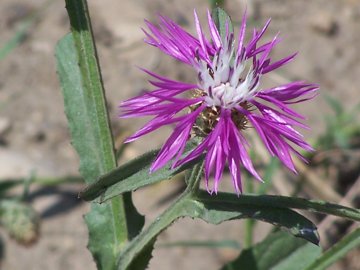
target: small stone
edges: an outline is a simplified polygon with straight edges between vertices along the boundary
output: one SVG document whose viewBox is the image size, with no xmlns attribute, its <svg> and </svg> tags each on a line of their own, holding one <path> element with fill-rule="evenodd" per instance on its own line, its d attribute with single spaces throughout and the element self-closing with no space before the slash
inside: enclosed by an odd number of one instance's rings
<svg viewBox="0 0 360 270">
<path fill-rule="evenodd" d="M 45 141 L 46 139 L 46 135 L 44 131 L 40 130 L 35 133 L 33 138 L 34 142 L 40 142 L 38 143 Z"/>
<path fill-rule="evenodd" d="M 334 18 L 329 13 L 321 12 L 320 12 L 312 19 L 311 24 L 312 28 L 316 31 L 325 35 L 330 36 L 335 35 L 338 29 L 338 25 Z"/>
<path fill-rule="evenodd" d="M 114 38 L 113 34 L 104 24 L 100 24 L 100 25 L 95 24 L 94 28 L 93 26 L 95 37 L 96 35 L 97 40 L 103 44 L 107 47 L 111 47 L 114 42 Z"/>
</svg>

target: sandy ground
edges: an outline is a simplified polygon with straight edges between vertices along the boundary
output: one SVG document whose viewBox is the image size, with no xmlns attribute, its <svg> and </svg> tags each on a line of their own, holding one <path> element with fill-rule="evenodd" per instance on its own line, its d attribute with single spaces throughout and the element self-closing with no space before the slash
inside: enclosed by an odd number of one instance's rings
<svg viewBox="0 0 360 270">
<path fill-rule="evenodd" d="M 63 1 L 53 1 L 27 32 L 26 40 L 0 63 L 0 122 L 6 123 L 6 129 L 0 136 L 0 179 L 26 177 L 33 169 L 40 177 L 51 176 L 77 175 L 78 159 L 70 144 L 62 98 L 55 70 L 54 48 L 57 41 L 69 31 L 69 27 Z M 272 22 L 266 37 L 271 37 L 280 30 L 283 41 L 273 54 L 279 57 L 299 50 L 298 60 L 268 79 L 265 84 L 277 84 L 294 79 L 302 79 L 321 84 L 321 94 L 314 102 L 298 106 L 298 110 L 308 116 L 310 125 L 314 130 L 306 135 L 311 139 L 324 129 L 324 117 L 329 111 L 322 95 L 328 94 L 340 100 L 348 108 L 360 102 L 358 86 L 360 82 L 360 57 L 358 51 L 360 44 L 360 2 L 356 0 L 325 0 L 303 1 L 257 0 L 248 4 L 250 17 L 260 26 L 271 16 Z M 121 121 L 117 119 L 116 105 L 122 100 L 135 95 L 149 86 L 144 75 L 135 66 L 142 66 L 172 78 L 194 80 L 193 74 L 189 70 L 142 42 L 143 34 L 140 28 L 144 26 L 143 19 L 156 20 L 156 13 L 165 14 L 194 32 L 192 10 L 196 8 L 204 22 L 207 2 L 203 0 L 181 1 L 149 0 L 141 1 L 89 0 L 90 7 L 115 136 L 119 135 L 121 131 L 132 132 L 144 121 Z M 77 270 L 96 268 L 86 247 L 87 233 L 81 216 L 88 211 L 88 205 L 76 199 L 76 193 L 83 188 L 79 185 L 67 185 L 60 188 L 46 189 L 32 188 L 32 202 L 42 216 L 41 239 L 32 247 L 21 247 L 2 233 L 7 247 L 1 269 L 14 270 L 72 269 Z M 237 251 L 229 249 L 213 250 L 197 248 L 159 248 L 155 252 L 149 269 L 218 269 L 224 262 L 236 257 Z M 232 222 L 216 227 L 194 220 L 182 220 L 165 231 L 159 238 L 158 244 L 180 240 L 233 239 L 241 240 L 244 236 L 241 222 Z M 0 5 L 0 47 L 20 28 L 18 23 L 32 12 L 44 6 L 45 0 L 1 0 Z M 179 185 L 165 183 L 135 192 L 135 201 L 141 212 L 147 214 L 148 223 L 165 208 L 155 203 L 164 195 L 175 189 Z M 160 144 L 170 131 L 165 129 L 145 140 L 141 140 L 126 150 L 124 159 L 129 159 Z M 244 1 L 229 0 L 227 7 L 235 22 L 239 23 L 243 11 Z M 268 226 L 261 226 L 255 240 L 260 240 L 266 233 Z"/>
</svg>

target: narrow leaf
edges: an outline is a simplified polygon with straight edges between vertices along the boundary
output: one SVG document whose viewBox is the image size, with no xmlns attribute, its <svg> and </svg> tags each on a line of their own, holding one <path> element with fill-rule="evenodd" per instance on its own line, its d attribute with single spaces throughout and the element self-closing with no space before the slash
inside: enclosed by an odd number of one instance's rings
<svg viewBox="0 0 360 270">
<path fill-rule="evenodd" d="M 231 240 L 221 240 L 219 241 L 180 241 L 167 243 L 159 244 L 159 247 L 165 248 L 172 247 L 181 247 L 200 248 L 229 248 L 233 249 L 240 250 L 240 245 L 237 241 Z"/>
<path fill-rule="evenodd" d="M 232 201 L 228 200 L 226 201 L 222 200 L 221 195 L 218 199 L 218 195 L 211 198 L 209 194 L 208 197 L 202 196 L 202 199 L 194 200 L 189 202 L 186 214 L 189 216 L 202 219 L 207 222 L 216 225 L 228 220 L 250 218 L 269 223 L 273 225 L 278 226 L 286 230 L 295 236 L 303 238 L 315 244 L 319 243 L 318 233 L 315 225 L 309 220 L 296 212 L 286 208 L 279 208 L 268 205 L 261 206 L 248 204 L 239 203 L 238 199 L 235 195 Z"/>
<path fill-rule="evenodd" d="M 100 175 L 110 170 L 116 166 L 114 155 L 112 138 L 109 125 L 101 79 L 97 62 L 90 30 L 85 23 L 79 32 L 74 31 L 75 35 L 68 35 L 58 43 L 56 50 L 57 68 L 63 92 L 66 113 L 68 120 L 73 144 L 80 158 L 80 173 L 89 184 Z M 90 237 L 88 246 L 93 254 L 99 269 L 112 270 L 116 263 L 116 257 L 123 243 L 132 238 L 134 233 L 130 231 L 126 220 L 133 220 L 131 231 L 140 231 L 144 222 L 144 218 L 134 211 L 128 212 L 129 206 L 124 207 L 123 198 L 119 197 L 104 205 L 92 205 L 91 211 L 85 217 L 89 230 Z M 80 1 L 68 1 L 68 8 L 77 9 L 86 2 Z M 128 200 L 131 204 L 131 195 L 127 194 Z M 76 16 L 83 13 L 80 11 Z"/>
<path fill-rule="evenodd" d="M 180 198 L 173 204 L 147 228 L 143 231 L 134 239 L 129 244 L 121 254 L 118 261 L 118 269 L 128 269 L 127 267 L 140 258 L 145 249 L 149 249 L 149 243 L 154 243 L 158 235 L 178 218 L 188 216 L 194 218 L 200 218 L 212 224 L 217 224 L 229 220 L 252 217 L 256 219 L 261 220 L 285 227 L 292 233 L 304 238 L 301 232 L 306 231 L 309 237 L 311 231 L 315 237 L 311 240 L 317 242 L 315 226 L 309 221 L 300 215 L 288 209 L 280 209 L 268 207 L 260 207 L 247 204 L 239 205 L 236 202 L 231 205 L 216 200 L 217 196 L 211 197 L 206 193 L 200 191 L 199 195 L 194 199 L 191 186 L 197 183 L 201 177 L 202 165 L 193 167 L 194 173 L 191 174 L 193 179 L 189 179 L 188 188 Z M 221 198 L 228 201 L 229 198 Z"/>
<path fill-rule="evenodd" d="M 92 200 L 100 196 L 100 202 L 103 202 L 112 198 L 125 192 L 132 191 L 144 186 L 156 183 L 160 181 L 169 179 L 199 162 L 199 159 L 176 168 L 172 169 L 170 161 L 165 167 L 150 174 L 150 167 L 156 156 L 159 150 L 151 151 L 125 164 L 98 178 L 98 180 L 93 184 L 87 187 L 80 193 L 80 197 L 85 200 Z M 184 155 L 186 155 L 196 147 L 197 143 L 194 141 L 190 141 L 187 145 Z"/>
<path fill-rule="evenodd" d="M 238 258 L 224 266 L 221 270 L 253 269 L 260 270 L 289 270 L 287 269 L 296 270 L 301 270 L 308 266 L 320 256 L 321 252 L 321 248 L 302 239 L 296 238 L 284 232 L 277 232 L 272 234 L 271 234 L 264 240 L 260 243 L 249 249 L 247 249 L 241 252 Z"/>
<path fill-rule="evenodd" d="M 89 237 L 88 248 L 91 252 L 97 264 L 99 269 L 110 270 L 114 268 L 115 260 L 115 251 L 118 250 L 118 244 L 114 242 L 114 238 L 115 232 L 110 223 L 108 222 L 112 220 L 112 213 L 111 204 L 106 204 L 100 205 L 92 202 L 91 207 L 91 211 L 84 216 L 85 220 L 89 230 Z"/>
<path fill-rule="evenodd" d="M 279 226 L 285 229 L 292 234 L 314 243 L 319 241 L 316 228 L 311 222 L 299 214 L 287 208 L 289 207 L 303 209 L 325 213 L 329 213 L 342 216 L 356 216 L 356 210 L 338 205 L 324 203 L 297 198 L 263 195 L 264 196 L 244 195 L 238 197 L 233 194 L 219 193 L 215 196 L 211 196 L 204 191 L 200 191 L 194 199 L 192 194 L 185 193 L 182 197 L 161 216 L 129 244 L 121 255 L 119 259 L 118 269 L 124 269 L 140 256 L 143 250 L 148 247 L 148 244 L 155 240 L 159 233 L 169 226 L 178 218 L 188 216 L 194 218 L 200 218 L 207 222 L 214 224 L 218 224 L 224 221 L 245 218 L 252 218 Z M 280 243 L 277 247 L 283 249 L 290 255 L 285 259 L 281 252 L 274 254 L 280 254 L 280 257 L 275 257 L 276 261 L 272 260 L 271 253 L 266 260 L 262 262 L 264 268 L 244 268 L 247 269 L 271 269 L 265 267 L 271 263 L 278 270 L 293 269 L 291 266 L 293 263 L 305 267 L 311 263 L 318 255 L 319 249 L 303 240 L 299 238 L 288 237 L 285 242 L 294 243 L 292 247 Z M 301 259 L 304 254 L 309 257 L 309 261 L 305 261 Z M 240 269 L 237 267 L 224 269 Z M 267 253 L 265 252 L 258 252 L 258 254 Z"/>
<path fill-rule="evenodd" d="M 360 209 L 351 208 L 344 206 L 323 201 L 314 200 L 310 200 L 302 198 L 282 196 L 272 195 L 242 195 L 238 197 L 234 194 L 221 192 L 214 196 L 214 200 L 231 203 L 236 202 L 239 204 L 244 204 L 256 206 L 267 206 L 283 208 L 287 208 L 300 209 L 320 213 L 333 215 L 357 221 L 360 221 Z M 204 199 L 207 200 L 209 196 L 207 192 L 202 192 L 198 195 L 200 200 Z"/>
<path fill-rule="evenodd" d="M 217 7 L 223 7 L 225 4 L 225 0 L 209 0 L 209 3 L 212 9 L 216 8 Z"/>
<path fill-rule="evenodd" d="M 223 42 L 224 43 L 226 44 L 225 39 L 226 41 L 229 34 L 234 32 L 234 28 L 230 17 L 222 8 L 218 7 L 212 10 L 212 17 L 217 28 L 219 32 Z"/>
<path fill-rule="evenodd" d="M 150 261 L 152 258 L 152 251 L 153 251 L 156 240 L 156 238 L 154 238 L 149 242 L 147 243 L 140 253 L 131 263 L 126 269 L 127 270 L 140 270 L 147 269 L 148 266 Z"/>
<path fill-rule="evenodd" d="M 306 268 L 306 270 L 323 270 L 328 269 L 329 266 L 337 261 L 347 254 L 349 251 L 355 248 L 359 248 L 360 246 L 360 228 L 358 228 L 351 233 L 347 235 L 332 247 L 328 250 L 319 258 L 316 261 Z"/>
<path fill-rule="evenodd" d="M 145 167 L 149 168 L 149 164 L 151 164 L 151 162 L 156 156 L 159 150 L 155 150 L 146 153 L 143 155 L 132 160 L 127 163 L 116 168 L 108 173 L 101 176 L 92 184 L 88 186 L 82 191 L 80 192 L 79 196 L 86 201 L 90 201 L 95 199 L 105 192 L 107 188 L 108 188 L 129 177 L 130 177 L 140 171 Z"/>
</svg>

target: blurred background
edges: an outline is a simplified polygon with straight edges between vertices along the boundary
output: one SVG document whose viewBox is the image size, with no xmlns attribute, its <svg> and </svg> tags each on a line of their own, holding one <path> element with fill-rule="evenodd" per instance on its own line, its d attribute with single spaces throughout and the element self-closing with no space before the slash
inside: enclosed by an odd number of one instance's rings
<svg viewBox="0 0 360 270">
<path fill-rule="evenodd" d="M 55 65 L 54 49 L 56 42 L 69 32 L 69 24 L 63 0 L 1 0 L 0 5 L 0 205 L 1 269 L 57 270 L 64 269 L 96 269 L 90 254 L 86 248 L 88 232 L 81 216 L 89 210 L 89 204 L 78 199 L 77 194 L 84 187 L 78 173 L 78 159 L 71 145 Z M 269 183 L 263 187 L 248 185 L 245 190 L 320 199 L 359 208 L 360 174 L 360 126 L 359 121 L 360 99 L 359 91 L 360 79 L 360 2 L 356 0 L 324 0 L 302 1 L 260 0 L 227 0 L 225 7 L 233 19 L 235 26 L 239 25 L 246 4 L 248 9 L 250 27 L 261 27 L 270 16 L 273 20 L 264 38 L 269 40 L 279 31 L 283 40 L 275 50 L 273 57 L 285 56 L 295 51 L 300 52 L 295 61 L 279 71 L 264 78 L 263 87 L 285 83 L 292 80 L 305 80 L 321 84 L 320 94 L 313 101 L 295 106 L 306 117 L 311 130 L 304 133 L 318 151 L 307 156 L 310 165 L 298 164 L 299 175 L 295 176 L 284 170 L 258 146 L 254 152 L 256 164 Z M 149 87 L 146 76 L 135 66 L 141 66 L 171 78 L 190 82 L 196 80 L 192 70 L 144 44 L 142 30 L 144 17 L 154 23 L 158 13 L 168 16 L 195 34 L 192 12 L 195 7 L 203 23 L 210 0 L 147 0 L 143 1 L 89 0 L 90 11 L 104 80 L 112 125 L 117 149 L 122 143 L 123 139 L 145 123 L 145 119 L 125 121 L 118 119 L 118 105 L 120 101 L 138 94 Z M 185 219 L 176 223 L 159 237 L 149 269 L 217 269 L 226 262 L 235 258 L 243 245 L 244 223 L 239 221 L 213 226 L 200 221 Z M 153 220 L 183 188 L 182 175 L 170 182 L 168 181 L 134 192 L 134 200 L 141 213 L 146 214 L 147 224 Z M 318 225 L 322 247 L 327 248 L 357 225 L 332 217 L 306 214 Z M 166 128 L 124 148 L 121 163 L 162 144 L 172 128 Z M 329 269 L 358 269 L 360 262 L 359 251 L 355 250 Z M 258 223 L 255 228 L 254 243 L 260 241 L 273 227 Z M 227 175 L 221 185 L 222 190 L 233 191 Z M 214 245 L 200 244 L 210 239 Z"/>
</svg>

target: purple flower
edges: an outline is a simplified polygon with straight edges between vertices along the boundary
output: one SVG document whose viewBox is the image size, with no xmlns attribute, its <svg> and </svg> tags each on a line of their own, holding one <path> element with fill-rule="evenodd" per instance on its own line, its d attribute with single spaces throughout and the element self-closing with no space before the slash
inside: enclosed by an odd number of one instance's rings
<svg viewBox="0 0 360 270">
<path fill-rule="evenodd" d="M 313 98 L 318 89 L 317 85 L 298 81 L 267 89 L 261 89 L 260 82 L 262 76 L 286 64 L 295 58 L 294 54 L 277 61 L 272 61 L 270 54 L 273 48 L 280 42 L 276 35 L 271 41 L 258 45 L 269 25 L 270 19 L 261 30 L 254 30 L 248 43 L 245 43 L 246 17 L 245 11 L 237 41 L 226 23 L 226 37 L 222 39 L 208 11 L 208 23 L 211 39 L 205 37 L 196 12 L 194 11 L 197 37 L 191 35 L 170 19 L 159 15 L 159 27 L 145 20 L 149 31 L 145 31 L 147 43 L 158 48 L 165 53 L 195 69 L 197 81 L 195 84 L 175 81 L 145 70 L 154 79 L 149 81 L 156 89 L 121 103 L 122 118 L 146 116 L 155 116 L 152 120 L 126 140 L 133 141 L 165 125 L 175 124 L 174 131 L 163 146 L 151 167 L 151 173 L 171 161 L 174 168 L 195 159 L 205 152 L 205 178 L 208 191 L 216 193 L 226 164 L 229 168 L 235 189 L 238 194 L 242 192 L 240 166 L 244 167 L 258 180 L 263 181 L 254 168 L 248 153 L 248 143 L 242 132 L 251 126 L 255 129 L 270 154 L 277 157 L 287 167 L 296 173 L 291 155 L 292 153 L 304 159 L 294 147 L 301 148 L 308 151 L 312 150 L 311 146 L 304 141 L 302 136 L 294 127 L 308 128 L 297 120 L 305 118 L 290 108 L 289 104 L 301 102 Z M 184 158 L 183 154 L 186 143 L 193 135 L 203 138 L 200 144 Z M 214 180 L 213 188 L 209 188 L 209 180 L 212 176 Z M 190 94 L 187 98 L 183 98 L 185 92 Z"/>
</svg>

